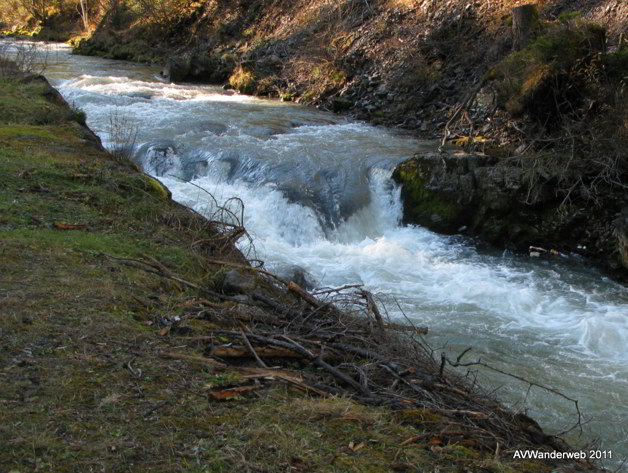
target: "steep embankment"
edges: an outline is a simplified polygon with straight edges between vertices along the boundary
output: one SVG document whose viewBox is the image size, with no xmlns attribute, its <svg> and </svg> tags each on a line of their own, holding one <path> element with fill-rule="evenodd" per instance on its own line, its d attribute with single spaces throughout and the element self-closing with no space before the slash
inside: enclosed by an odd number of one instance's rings
<svg viewBox="0 0 628 473">
<path fill-rule="evenodd" d="M 141 61 L 171 62 L 164 72 L 175 81 L 229 83 L 245 92 L 294 100 L 335 110 L 344 110 L 359 118 L 389 125 L 397 125 L 440 136 L 451 107 L 458 103 L 487 70 L 509 54 L 512 47 L 511 14 L 513 6 L 527 2 L 507 0 L 490 2 L 386 0 L 374 1 L 355 0 L 333 4 L 314 0 L 260 2 L 256 0 L 244 0 L 237 2 L 196 2 L 186 10 L 172 5 L 171 13 L 147 9 L 141 17 L 122 4 L 115 10 L 109 11 L 91 38 L 80 42 L 77 53 Z M 567 2 L 556 0 L 543 2 L 542 15 L 555 20 L 563 12 L 581 11 L 581 17 L 607 27 L 609 44 L 616 44 L 628 12 L 628 6 L 616 1 L 593 2 L 589 1 Z"/>
<path fill-rule="evenodd" d="M 82 114 L 72 110 L 41 76 L 0 75 L 0 174 L 0 295 L 2 302 L 0 360 L 0 443 L 4 446 L 0 466 L 5 471 L 51 470 L 56 472 L 85 471 L 287 471 L 368 472 L 397 471 L 554 471 L 556 463 L 513 459 L 514 449 L 565 449 L 559 439 L 546 436 L 528 416 L 508 412 L 476 388 L 455 377 L 429 357 L 420 359 L 421 346 L 395 333 L 395 327 L 380 320 L 375 331 L 368 317 L 353 318 L 313 299 L 298 287 L 251 269 L 231 242 L 245 230 L 210 222 L 171 201 L 162 185 L 101 148 L 97 138 L 81 124 Z M 590 465 L 559 463 L 569 471 L 594 470 Z M 396 409 L 367 406 L 388 403 Z"/>
</svg>

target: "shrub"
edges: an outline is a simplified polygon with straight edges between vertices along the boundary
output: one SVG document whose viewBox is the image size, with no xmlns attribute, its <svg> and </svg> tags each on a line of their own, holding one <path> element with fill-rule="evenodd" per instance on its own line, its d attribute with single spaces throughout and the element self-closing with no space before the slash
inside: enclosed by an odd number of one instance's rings
<svg viewBox="0 0 628 473">
<path fill-rule="evenodd" d="M 131 162 L 133 157 L 138 134 L 138 127 L 129 117 L 125 115 L 116 107 L 109 115 L 109 121 L 107 129 L 111 145 L 109 151 L 118 162 Z"/>
<path fill-rule="evenodd" d="M 587 88 L 596 82 L 601 69 L 601 54 L 605 46 L 605 31 L 601 26 L 577 21 L 555 25 L 520 51 L 512 53 L 488 73 L 488 78 L 493 80 L 496 88 L 498 104 L 515 116 L 527 114 L 541 123 L 556 123 L 557 118 L 579 107 L 585 97 Z"/>
<path fill-rule="evenodd" d="M 87 116 L 85 111 L 82 110 L 78 108 L 73 105 L 70 110 L 70 114 L 69 119 L 74 121 L 82 125 L 86 125 Z"/>
<path fill-rule="evenodd" d="M 42 74 L 46 68 L 49 50 L 45 47 L 39 46 L 34 43 L 20 42 L 16 42 L 10 44 L 4 44 L 0 45 L 0 76 L 13 76 L 24 73 L 38 74 Z"/>
<path fill-rule="evenodd" d="M 623 49 L 615 53 L 606 55 L 604 58 L 604 64 L 607 75 L 613 78 L 621 79 L 626 78 L 628 79 L 628 49 Z"/>
<path fill-rule="evenodd" d="M 228 81 L 231 86 L 240 92 L 246 94 L 253 94 L 256 88 L 257 82 L 252 72 L 248 71 L 240 64 L 235 70 L 229 78 Z"/>
</svg>

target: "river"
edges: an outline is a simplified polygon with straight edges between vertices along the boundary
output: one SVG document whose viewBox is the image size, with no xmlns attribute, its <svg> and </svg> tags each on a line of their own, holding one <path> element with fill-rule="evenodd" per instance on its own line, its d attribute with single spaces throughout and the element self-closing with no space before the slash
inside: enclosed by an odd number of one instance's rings
<svg viewBox="0 0 628 473">
<path fill-rule="evenodd" d="M 318 287 L 360 283 L 376 294 L 393 318 L 402 317 L 397 301 L 408 316 L 431 329 L 426 341 L 439 352 L 443 350 L 454 357 L 468 347 L 474 347 L 464 360 L 478 358 L 498 368 L 555 388 L 577 400 L 587 421 L 582 436 L 573 431 L 567 438 L 579 446 L 596 440 L 598 448 L 612 453 L 614 463 L 628 456 L 628 289 L 605 278 L 575 257 L 549 261 L 503 255 L 501 250 L 482 250 L 464 238 L 438 235 L 420 227 L 401 225 L 400 189 L 389 179 L 394 165 L 421 149 L 431 149 L 436 145 L 302 106 L 242 96 L 211 86 L 165 84 L 159 80 L 156 68 L 123 62 L 72 56 L 64 45 L 49 46 L 45 74 L 71 104 L 86 111 L 88 124 L 110 147 L 118 134 L 136 135 L 137 158 L 146 171 L 158 176 L 172 191 L 173 198 L 201 212 L 212 213 L 211 200 L 199 185 L 221 202 L 235 195 L 244 203 L 244 224 L 254 239 L 255 256 L 266 261 L 266 267 L 281 273 L 291 264 L 304 268 Z M 549 433 L 561 432 L 577 420 L 573 404 L 559 397 L 510 378 L 481 371 L 480 378 L 506 402 L 536 418 Z"/>
</svg>

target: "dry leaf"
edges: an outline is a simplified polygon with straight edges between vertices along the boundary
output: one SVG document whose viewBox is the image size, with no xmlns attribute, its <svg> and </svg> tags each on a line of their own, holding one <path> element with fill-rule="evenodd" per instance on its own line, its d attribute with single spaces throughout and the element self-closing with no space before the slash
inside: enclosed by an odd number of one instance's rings
<svg viewBox="0 0 628 473">
<path fill-rule="evenodd" d="M 353 447 L 353 451 L 357 451 L 365 447 L 365 443 L 364 442 L 360 442 L 360 443 L 356 445 Z"/>
<path fill-rule="evenodd" d="M 54 221 L 53 226 L 58 229 L 68 230 L 72 230 L 87 229 L 88 227 L 87 225 L 83 224 L 75 224 L 77 225 L 62 223 L 64 222 L 55 222 Z"/>
</svg>

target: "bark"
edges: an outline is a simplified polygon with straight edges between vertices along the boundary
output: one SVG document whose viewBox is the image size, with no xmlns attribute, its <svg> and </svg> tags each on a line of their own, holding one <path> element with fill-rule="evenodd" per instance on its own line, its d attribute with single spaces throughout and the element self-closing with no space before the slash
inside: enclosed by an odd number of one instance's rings
<svg viewBox="0 0 628 473">
<path fill-rule="evenodd" d="M 517 51 L 523 49 L 531 40 L 535 38 L 538 32 L 539 21 L 538 16 L 538 9 L 536 4 L 527 4 L 513 8 L 512 14 L 513 24 L 512 22 L 513 32 L 513 49 Z"/>
</svg>

